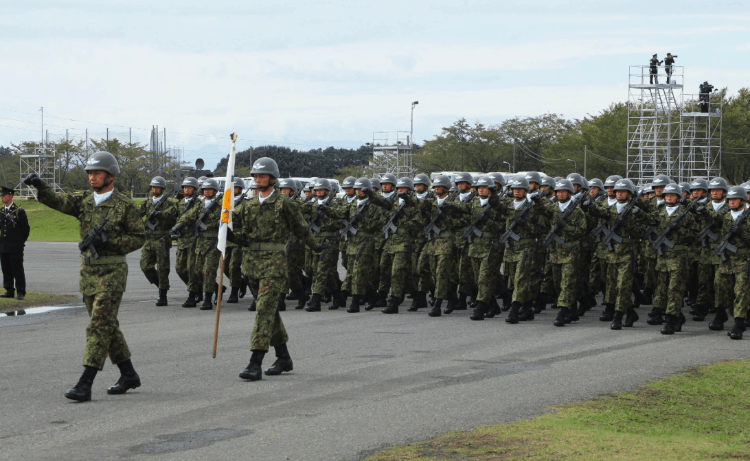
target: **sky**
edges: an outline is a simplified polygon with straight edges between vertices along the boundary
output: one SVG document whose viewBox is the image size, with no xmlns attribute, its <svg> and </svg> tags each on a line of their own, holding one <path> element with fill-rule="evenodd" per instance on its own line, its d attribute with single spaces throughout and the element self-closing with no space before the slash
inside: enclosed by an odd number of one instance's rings
<svg viewBox="0 0 750 461">
<path fill-rule="evenodd" d="M 92 138 L 114 137 L 147 143 L 152 125 L 166 130 L 167 146 L 182 148 L 187 162 L 202 157 L 210 168 L 229 153 L 229 133 L 238 132 L 238 149 L 270 144 L 305 150 L 330 146 L 355 148 L 373 140 L 374 132 L 409 132 L 412 101 L 420 101 L 414 108 L 414 142 L 432 139 L 459 118 L 492 126 L 510 118 L 554 113 L 576 119 L 600 112 L 612 103 L 628 101 L 629 66 L 646 65 L 653 53 L 677 55 L 676 65 L 684 67 L 684 93 L 697 93 L 698 85 L 705 80 L 732 93 L 750 85 L 750 3 L 743 1 L 543 1 L 527 0 L 481 1 L 258 1 L 128 0 L 90 1 L 0 0 L 0 146 L 42 139 L 41 109 L 50 139 L 82 139 L 87 131 Z"/>
</svg>

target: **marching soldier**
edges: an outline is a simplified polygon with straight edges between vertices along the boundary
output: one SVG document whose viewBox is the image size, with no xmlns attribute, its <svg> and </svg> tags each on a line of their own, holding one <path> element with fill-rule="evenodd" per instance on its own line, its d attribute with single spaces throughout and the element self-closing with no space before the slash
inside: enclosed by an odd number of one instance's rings
<svg viewBox="0 0 750 461">
<path fill-rule="evenodd" d="M 689 185 L 690 200 L 698 200 L 698 205 L 707 209 L 705 213 L 695 215 L 696 224 L 701 230 L 698 239 L 694 240 L 690 248 L 690 272 L 687 284 L 690 302 L 692 308 L 690 312 L 693 316 L 694 321 L 704 310 L 704 306 L 708 305 L 706 301 L 708 294 L 709 287 L 713 284 L 713 280 L 709 281 L 704 279 L 706 273 L 713 273 L 711 263 L 710 245 L 707 244 L 705 248 L 699 243 L 702 241 L 701 235 L 707 224 L 706 222 L 710 213 L 708 209 L 710 200 L 708 196 L 708 181 L 699 178 L 692 181 Z"/>
<path fill-rule="evenodd" d="M 177 274 L 187 287 L 190 287 L 190 279 L 189 281 L 190 269 L 194 263 L 194 253 L 192 250 L 192 244 L 195 237 L 191 234 L 187 234 L 178 237 L 174 234 L 172 238 L 177 240 L 176 262 L 175 267 Z M 197 198 L 196 192 L 199 186 L 198 179 L 191 177 L 186 177 L 182 183 L 182 199 L 177 205 L 179 216 L 185 215 L 196 203 L 200 202 Z M 183 303 L 183 307 L 196 307 L 196 301 L 194 295 L 192 303 L 187 302 Z"/>
<path fill-rule="evenodd" d="M 230 281 L 230 294 L 226 302 L 229 303 L 238 303 L 240 289 L 242 285 L 242 273 L 241 269 L 242 261 L 242 247 L 232 241 L 227 241 L 226 246 L 226 253 L 224 261 L 224 272 L 228 277 Z M 243 179 L 239 177 L 235 177 L 234 182 L 234 212 L 236 215 L 238 209 L 242 204 L 244 200 L 244 183 Z M 235 240 L 240 241 L 239 237 Z"/>
<path fill-rule="evenodd" d="M 458 283 L 458 302 L 455 306 L 454 310 L 465 310 L 468 308 L 467 301 L 467 297 L 471 298 L 471 303 L 476 302 L 477 287 L 474 284 L 474 279 L 470 259 L 458 252 L 455 256 L 456 264 L 452 266 L 451 280 Z M 454 181 L 457 191 L 459 203 L 469 203 L 477 194 L 471 190 L 475 179 L 470 173 L 462 172 L 455 177 Z M 456 232 L 455 238 L 456 250 L 460 248 L 464 248 L 466 241 L 460 232 Z"/>
<path fill-rule="evenodd" d="M 413 248 L 411 257 L 412 289 L 412 296 L 413 300 L 412 304 L 407 310 L 412 312 L 416 311 L 420 308 L 424 308 L 428 306 L 426 297 L 426 293 L 419 289 L 423 275 L 419 273 L 418 268 L 419 259 L 424 243 L 424 236 L 421 232 L 417 232 L 414 236 Z M 423 173 L 414 176 L 413 182 L 417 207 L 420 212 L 420 229 L 427 225 L 428 219 L 424 212 L 424 207 L 420 206 L 422 201 L 429 198 L 434 198 L 434 192 L 430 191 L 431 183 L 429 176 Z"/>
<path fill-rule="evenodd" d="M 255 286 L 257 311 L 251 337 L 251 357 L 248 366 L 239 374 L 240 378 L 254 381 L 262 379 L 261 364 L 270 346 L 274 347 L 277 359 L 271 367 L 265 370 L 265 375 L 276 375 L 293 370 L 293 363 L 287 347 L 288 336 L 279 313 L 279 306 L 288 290 L 286 255 L 287 242 L 290 234 L 304 242 L 307 247 L 322 251 L 325 247 L 317 244 L 300 211 L 291 202 L 287 196 L 277 192 L 274 186 L 280 175 L 278 166 L 273 159 L 265 157 L 255 160 L 250 173 L 254 178 L 259 193 L 244 204 L 238 215 L 238 221 L 241 226 L 242 245 L 247 249 L 243 270 L 249 277 L 251 286 Z"/>
<path fill-rule="evenodd" d="M 644 273 L 645 297 L 652 300 L 652 296 L 655 292 L 658 275 L 656 271 L 657 257 L 656 251 L 644 240 Z M 671 182 L 670 178 L 664 174 L 656 175 L 652 182 L 651 186 L 654 193 L 653 197 L 644 202 L 647 205 L 643 208 L 647 213 L 652 214 L 658 211 L 658 207 L 664 204 L 663 190 Z M 647 323 L 651 325 L 662 325 L 664 312 L 660 309 L 654 306 L 648 315 Z"/>
<path fill-rule="evenodd" d="M 163 177 L 157 176 L 150 181 L 151 197 L 143 201 L 138 208 L 140 214 L 144 219 L 144 223 L 146 234 L 146 239 L 142 249 L 140 264 L 141 270 L 151 284 L 158 286 L 159 294 L 155 306 L 164 306 L 168 305 L 167 293 L 170 287 L 169 281 L 170 265 L 170 250 L 172 245 L 170 230 L 175 223 L 179 213 L 176 202 L 171 199 L 171 194 L 165 194 L 167 183 Z"/>
<path fill-rule="evenodd" d="M 117 314 L 126 285 L 128 269 L 126 255 L 142 246 L 144 242 L 144 225 L 135 206 L 130 198 L 114 189 L 114 178 L 121 172 L 115 156 L 107 152 L 97 152 L 90 157 L 84 169 L 88 175 L 89 183 L 93 190 L 78 197 L 65 193 L 57 193 L 35 173 L 29 175 L 23 182 L 37 188 L 40 202 L 63 213 L 76 217 L 79 221 L 82 240 L 79 244 L 81 251 L 80 287 L 90 320 L 86 330 L 86 345 L 83 363 L 84 371 L 78 383 L 64 394 L 66 398 L 79 401 L 91 401 L 91 390 L 96 373 L 103 369 L 107 356 L 119 368 L 121 375 L 116 384 L 108 388 L 107 394 L 122 394 L 141 385 L 141 381 L 132 364 L 130 350 L 117 322 Z"/>
<path fill-rule="evenodd" d="M 0 298 L 11 298 L 15 297 L 20 300 L 25 299 L 26 289 L 25 274 L 23 264 L 24 248 L 30 232 L 27 216 L 25 210 L 17 206 L 13 201 L 15 190 L 4 186 L 0 191 L 0 199 L 2 203 L 2 212 L 0 216 L 0 263 L 3 275 L 3 285 L 6 291 Z M 16 315 L 25 315 L 25 310 L 20 309 L 16 311 L 8 311 L 6 315 L 11 316 Z"/>
</svg>

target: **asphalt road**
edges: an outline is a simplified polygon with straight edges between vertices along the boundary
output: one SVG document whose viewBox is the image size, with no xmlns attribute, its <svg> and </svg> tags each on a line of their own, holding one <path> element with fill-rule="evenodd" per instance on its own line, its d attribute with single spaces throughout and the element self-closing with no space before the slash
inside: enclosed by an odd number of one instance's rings
<svg viewBox="0 0 750 461">
<path fill-rule="evenodd" d="M 326 460 L 358 459 L 378 448 L 427 438 L 447 431 L 529 418 L 549 410 L 548 406 L 635 387 L 652 378 L 668 375 L 697 364 L 750 356 L 749 341 L 730 341 L 725 332 L 709 332 L 706 323 L 687 322 L 682 332 L 667 338 L 645 323 L 645 308 L 636 327 L 616 332 L 597 320 L 599 309 L 576 324 L 557 329 L 552 323 L 556 313 L 548 309 L 534 321 L 511 326 L 499 319 L 471 322 L 468 310 L 433 319 L 424 311 L 387 316 L 375 311 L 348 315 L 344 310 L 313 313 L 292 310 L 281 314 L 291 338 L 289 345 L 296 369 L 291 373 L 247 383 L 236 376 L 249 362 L 249 337 L 255 314 L 247 311 L 250 300 L 223 307 L 217 359 L 210 358 L 215 313 L 179 307 L 186 294 L 174 273 L 169 307 L 154 307 L 155 292 L 139 271 L 137 254 L 132 254 L 127 292 L 118 317 L 144 386 L 123 396 L 107 396 L 105 388 L 117 381 L 118 369 L 108 363 L 95 382 L 92 402 L 75 404 L 62 396 L 80 377 L 87 314 L 82 307 L 20 317 L 0 317 L 0 415 L 0 459 L 203 459 Z M 32 243 L 27 246 L 26 263 L 29 290 L 77 294 L 78 254 L 75 244 Z M 268 367 L 274 360 L 272 351 L 263 364 Z"/>
</svg>

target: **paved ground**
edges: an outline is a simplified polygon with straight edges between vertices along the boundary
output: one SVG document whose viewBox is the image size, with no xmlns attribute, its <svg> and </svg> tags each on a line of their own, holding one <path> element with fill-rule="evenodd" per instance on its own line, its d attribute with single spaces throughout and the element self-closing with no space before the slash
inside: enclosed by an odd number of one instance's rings
<svg viewBox="0 0 750 461">
<path fill-rule="evenodd" d="M 118 370 L 109 364 L 96 378 L 93 402 L 78 404 L 61 396 L 79 378 L 87 315 L 82 307 L 14 318 L 0 316 L 0 410 L 3 422 L 0 459 L 209 459 L 318 460 L 357 459 L 380 447 L 424 439 L 446 431 L 533 417 L 552 405 L 634 387 L 651 378 L 667 375 L 696 364 L 750 356 L 749 341 L 730 341 L 724 332 L 709 332 L 706 323 L 688 322 L 683 332 L 667 338 L 641 320 L 634 328 L 615 332 L 591 314 L 577 324 L 558 329 L 551 325 L 556 312 L 546 311 L 532 322 L 509 326 L 500 319 L 472 322 L 465 311 L 434 319 L 422 312 L 387 316 L 376 311 L 350 315 L 342 310 L 313 313 L 292 310 L 282 314 L 291 338 L 289 349 L 295 362 L 294 372 L 252 383 L 236 377 L 249 361 L 249 334 L 255 314 L 248 312 L 249 300 L 223 307 L 218 358 L 210 358 L 214 313 L 179 307 L 185 295 L 175 275 L 169 307 L 154 307 L 155 293 L 138 270 L 137 255 L 131 255 L 129 285 L 119 318 L 144 386 L 123 396 L 107 396 L 105 389 L 117 380 Z M 77 293 L 78 253 L 74 244 L 31 243 L 26 251 L 29 290 Z M 272 352 L 263 365 L 273 363 Z"/>
</svg>

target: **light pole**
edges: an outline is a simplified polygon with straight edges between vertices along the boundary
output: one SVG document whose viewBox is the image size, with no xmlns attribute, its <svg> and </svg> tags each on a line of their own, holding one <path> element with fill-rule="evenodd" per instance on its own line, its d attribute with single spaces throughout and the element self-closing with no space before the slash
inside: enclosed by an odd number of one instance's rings
<svg viewBox="0 0 750 461">
<path fill-rule="evenodd" d="M 502 163 L 508 165 L 508 170 L 512 173 L 514 172 L 512 171 L 510 163 L 506 161 L 502 161 Z"/>
<path fill-rule="evenodd" d="M 575 160 L 570 159 L 566 159 L 566 160 L 574 163 L 574 166 L 577 173 L 577 162 L 573 161 Z"/>
<path fill-rule="evenodd" d="M 412 148 L 414 144 L 413 141 L 413 115 L 414 107 L 420 102 L 416 101 L 413 101 L 411 105 L 411 122 L 410 141 L 410 148 Z"/>
</svg>

